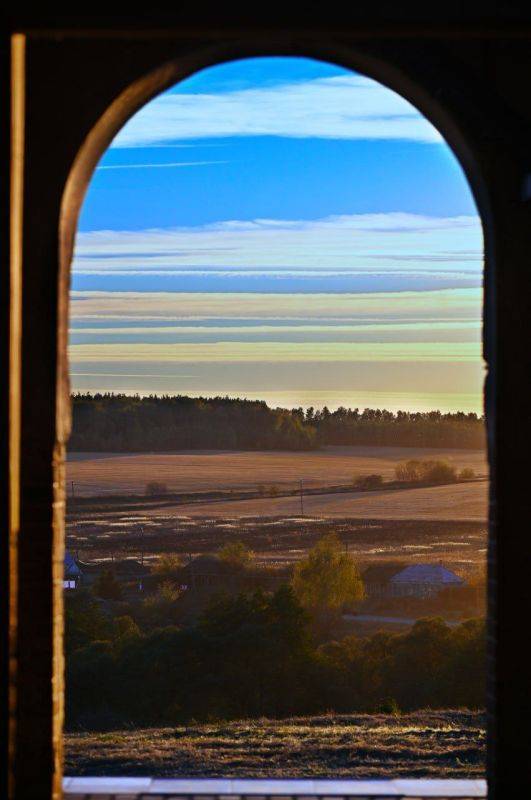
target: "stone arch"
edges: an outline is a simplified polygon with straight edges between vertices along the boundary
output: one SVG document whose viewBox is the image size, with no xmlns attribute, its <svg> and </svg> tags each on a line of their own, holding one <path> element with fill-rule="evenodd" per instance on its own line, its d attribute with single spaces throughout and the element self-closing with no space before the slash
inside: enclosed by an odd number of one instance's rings
<svg viewBox="0 0 531 800">
<path fill-rule="evenodd" d="M 486 410 L 491 478 L 494 473 L 493 417 L 495 408 L 494 389 L 494 350 L 496 225 L 493 210 L 491 160 L 499 134 L 495 117 L 489 114 L 488 101 L 483 102 L 482 82 L 478 80 L 472 88 L 479 100 L 474 108 L 467 101 L 471 88 L 461 93 L 461 77 L 451 52 L 441 43 L 381 40 L 373 44 L 366 38 L 354 44 L 345 42 L 334 36 L 277 35 L 264 37 L 239 37 L 188 49 L 184 53 L 154 64 L 122 90 L 102 112 L 98 120 L 88 132 L 71 166 L 62 195 L 59 225 L 59 321 L 57 403 L 57 438 L 64 449 L 70 428 L 68 365 L 66 355 L 69 282 L 77 222 L 86 192 L 98 162 L 118 132 L 135 113 L 161 93 L 203 69 L 232 61 L 255 57 L 275 56 L 313 58 L 357 72 L 375 80 L 408 100 L 438 129 L 463 170 L 478 210 L 483 233 L 484 262 L 483 353 L 486 371 L 484 401 Z M 494 551 L 494 491 L 491 479 L 489 551 Z M 526 142 L 518 143 L 517 127 L 512 127 L 516 151 L 524 151 Z M 425 54 L 426 60 L 419 59 L 419 51 Z"/>
</svg>

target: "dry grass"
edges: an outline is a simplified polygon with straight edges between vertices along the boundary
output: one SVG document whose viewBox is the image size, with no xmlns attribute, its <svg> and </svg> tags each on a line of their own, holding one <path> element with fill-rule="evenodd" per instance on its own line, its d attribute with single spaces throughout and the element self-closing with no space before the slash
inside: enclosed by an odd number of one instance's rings
<svg viewBox="0 0 531 800">
<path fill-rule="evenodd" d="M 350 483 L 354 475 L 380 473 L 387 479 L 394 477 L 394 470 L 397 463 L 411 458 L 446 459 L 458 469 L 469 466 L 478 474 L 487 475 L 485 451 L 415 448 L 371 447 L 331 447 L 315 452 L 292 452 L 193 451 L 168 454 L 161 453 L 149 454 L 69 453 L 67 467 L 67 481 L 75 481 L 76 495 L 97 496 L 108 494 L 143 494 L 147 482 L 154 480 L 166 484 L 170 492 L 181 492 L 244 488 L 256 489 L 258 485 L 294 486 L 302 478 L 307 486 L 314 486 Z"/>
<path fill-rule="evenodd" d="M 483 714 L 467 711 L 430 711 L 399 715 L 332 715 L 321 717 L 296 718 L 282 721 L 263 720 L 101 733 L 72 733 L 66 735 L 66 775 L 136 775 L 206 777 L 224 776 L 269 777 L 390 777 L 406 775 L 412 777 L 482 777 L 484 772 L 485 746 L 485 722 Z"/>
</svg>

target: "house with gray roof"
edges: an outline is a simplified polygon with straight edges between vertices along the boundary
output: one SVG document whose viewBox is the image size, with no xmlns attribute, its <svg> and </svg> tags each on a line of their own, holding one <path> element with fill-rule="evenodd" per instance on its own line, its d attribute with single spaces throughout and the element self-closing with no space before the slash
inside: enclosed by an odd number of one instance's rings
<svg viewBox="0 0 531 800">
<path fill-rule="evenodd" d="M 465 581 L 452 571 L 440 564 L 417 564 L 408 566 L 393 576 L 390 580 L 391 589 L 393 596 L 431 597 L 445 589 L 465 586 Z"/>
<path fill-rule="evenodd" d="M 362 576 L 365 586 L 365 590 L 368 597 L 431 597 L 448 588 L 457 588 L 465 585 L 465 581 L 452 571 L 441 564 L 414 564 L 406 566 L 398 562 L 389 562 L 379 565 L 373 565 L 367 568 Z"/>
</svg>

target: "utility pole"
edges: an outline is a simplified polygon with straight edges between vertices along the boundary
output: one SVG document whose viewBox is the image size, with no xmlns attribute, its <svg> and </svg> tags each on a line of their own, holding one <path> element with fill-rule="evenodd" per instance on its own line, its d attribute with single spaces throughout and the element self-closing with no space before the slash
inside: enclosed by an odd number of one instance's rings
<svg viewBox="0 0 531 800">
<path fill-rule="evenodd" d="M 191 566 L 191 581 L 192 589 L 196 590 L 195 589 L 196 587 L 195 574 L 194 561 L 192 553 L 189 553 L 189 557 L 190 561 L 189 562 Z"/>
<path fill-rule="evenodd" d="M 304 512 L 303 493 L 303 481 L 304 480 L 300 479 L 300 498 L 301 516 L 304 516 Z"/>
<path fill-rule="evenodd" d="M 141 524 L 140 526 L 141 542 L 141 565 L 143 568 L 144 564 L 144 528 Z"/>
</svg>

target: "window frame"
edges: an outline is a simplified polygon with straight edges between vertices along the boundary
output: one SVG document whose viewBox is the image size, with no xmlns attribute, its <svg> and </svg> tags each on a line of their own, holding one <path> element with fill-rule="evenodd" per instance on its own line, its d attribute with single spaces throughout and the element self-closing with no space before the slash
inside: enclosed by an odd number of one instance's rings
<svg viewBox="0 0 531 800">
<path fill-rule="evenodd" d="M 531 134 L 531 119 L 526 126 L 502 96 L 489 90 L 476 64 L 467 66 L 466 54 L 483 32 L 463 33 L 460 44 L 447 31 L 419 33 L 414 26 L 368 29 L 360 25 L 332 34 L 302 27 L 283 32 L 280 28 L 226 29 L 220 34 L 197 23 L 193 30 L 53 30 L 16 33 L 11 40 L 11 193 L 9 309 L 6 342 L 9 395 L 5 409 L 10 433 L 1 457 L 9 472 L 9 492 L 3 512 L 6 532 L 2 553 L 8 555 L 9 607 L 5 606 L 6 622 L 5 701 L 9 719 L 9 749 L 3 753 L 10 781 L 9 796 L 59 797 L 61 792 L 63 695 L 62 596 L 64 533 L 64 456 L 69 427 L 69 387 L 66 355 L 69 271 L 78 212 L 96 161 L 123 122 L 154 95 L 199 68 L 236 57 L 255 55 L 303 55 L 332 61 L 367 74 L 407 97 L 439 128 L 463 165 L 480 211 L 485 235 L 484 355 L 488 370 L 485 391 L 491 483 L 489 522 L 489 611 L 488 774 L 490 796 L 510 786 L 516 764 L 522 777 L 531 778 L 531 760 L 519 712 L 531 708 L 531 699 L 522 699 L 523 679 L 512 669 L 520 646 L 513 622 L 528 619 L 531 606 L 523 568 L 513 561 L 518 554 L 510 536 L 530 508 L 522 475 L 511 481 L 510 464 L 520 463 L 515 415 L 521 417 L 523 439 L 531 427 L 518 391 L 522 383 L 520 365 L 529 361 L 521 329 L 530 308 L 529 292 L 522 291 L 520 279 L 531 252 L 527 206 L 521 192 L 527 168 L 525 143 Z M 52 119 L 61 121 L 61 143 L 53 142 L 57 130 L 45 120 L 51 105 Z M 49 190 L 49 209 L 39 208 L 44 189 Z M 494 57 L 483 53 L 478 62 L 493 67 Z M 44 144 L 48 147 L 50 163 L 43 163 Z M 496 264 L 503 263 L 503 279 Z"/>
</svg>

